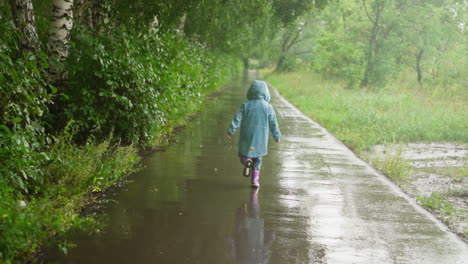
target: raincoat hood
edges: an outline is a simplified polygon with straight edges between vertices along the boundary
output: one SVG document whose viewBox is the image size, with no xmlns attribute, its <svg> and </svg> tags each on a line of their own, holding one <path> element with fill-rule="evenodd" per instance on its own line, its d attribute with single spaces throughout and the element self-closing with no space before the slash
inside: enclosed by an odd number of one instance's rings
<svg viewBox="0 0 468 264">
<path fill-rule="evenodd" d="M 255 80 L 250 87 L 247 93 L 247 97 L 249 100 L 262 99 L 269 103 L 270 99 L 270 95 L 267 84 L 263 81 Z"/>
<path fill-rule="evenodd" d="M 238 128 L 240 128 L 239 147 L 239 152 L 240 156 L 255 158 L 259 158 L 267 155 L 268 147 L 269 131 L 275 140 L 280 140 L 281 134 L 279 130 L 275 112 L 272 105 L 268 102 L 270 99 L 270 94 L 266 82 L 262 81 L 256 80 L 251 85 L 247 93 L 247 97 L 249 101 L 243 103 L 233 119 L 227 133 L 234 136 Z"/>
</svg>

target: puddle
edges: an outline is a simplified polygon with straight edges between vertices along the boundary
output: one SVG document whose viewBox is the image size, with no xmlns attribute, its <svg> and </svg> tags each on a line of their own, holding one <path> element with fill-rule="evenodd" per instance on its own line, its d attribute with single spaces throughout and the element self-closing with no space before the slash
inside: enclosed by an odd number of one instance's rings
<svg viewBox="0 0 468 264">
<path fill-rule="evenodd" d="M 380 155 L 384 155 L 401 153 L 402 157 L 413 169 L 409 185 L 403 188 L 406 193 L 415 198 L 419 197 L 428 198 L 434 193 L 442 194 L 451 204 L 452 208 L 455 213 L 448 216 L 442 212 L 433 211 L 432 213 L 467 241 L 468 229 L 468 153 L 467 144 L 453 143 L 410 143 L 402 145 L 390 146 L 378 145 L 373 148 L 373 154 Z"/>
</svg>

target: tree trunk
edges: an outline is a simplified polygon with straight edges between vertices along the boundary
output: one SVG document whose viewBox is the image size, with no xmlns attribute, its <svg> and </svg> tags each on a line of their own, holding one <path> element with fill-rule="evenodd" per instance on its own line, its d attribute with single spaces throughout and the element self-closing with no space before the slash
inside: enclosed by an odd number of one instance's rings
<svg viewBox="0 0 468 264">
<path fill-rule="evenodd" d="M 39 42 L 35 18 L 33 8 L 32 0 L 11 0 L 12 16 L 14 20 L 16 27 L 20 34 L 20 47 L 22 52 L 33 51 L 39 49 Z"/>
<path fill-rule="evenodd" d="M 417 78 L 418 84 L 422 86 L 422 78 L 423 80 L 422 73 L 422 69 L 421 64 L 422 58 L 424 51 L 422 48 L 416 56 L 416 62 Z"/>
<path fill-rule="evenodd" d="M 76 19 L 80 20 L 81 19 L 85 9 L 87 8 L 89 4 L 89 0 L 75 0 L 74 6 L 75 6 L 74 14 L 75 18 Z"/>
<path fill-rule="evenodd" d="M 246 58 L 241 59 L 243 60 L 244 67 L 245 69 L 249 69 L 249 60 L 250 59 Z"/>
<path fill-rule="evenodd" d="M 66 72 L 63 68 L 63 61 L 68 57 L 69 53 L 71 31 L 73 26 L 73 0 L 53 0 L 53 7 L 50 25 L 49 38 L 49 45 L 48 43 L 50 65 L 49 72 L 49 76 L 54 84 L 58 84 L 66 79 Z"/>
<path fill-rule="evenodd" d="M 91 27 L 92 27 L 92 23 L 90 8 L 91 4 L 91 0 L 75 0 L 74 4 L 75 10 L 73 11 L 74 15 L 75 23 L 82 25 L 86 24 L 87 25 Z"/>
<path fill-rule="evenodd" d="M 363 0 L 363 4 L 367 15 L 369 19 L 372 23 L 372 30 L 371 35 L 369 40 L 368 53 L 367 51 L 366 61 L 367 61 L 365 70 L 363 78 L 361 82 L 360 87 L 367 87 L 369 82 L 369 78 L 371 74 L 374 67 L 374 59 L 376 55 L 378 47 L 377 44 L 378 35 L 380 30 L 380 25 L 381 13 L 385 4 L 381 1 L 376 2 L 375 15 L 372 19 L 367 11 L 366 2 Z"/>
<path fill-rule="evenodd" d="M 108 24 L 109 20 L 109 15 L 108 17 L 110 7 L 108 5 L 106 0 L 91 0 L 92 23 L 92 28 L 97 32 L 101 32 L 105 25 Z"/>
<path fill-rule="evenodd" d="M 182 36 L 184 35 L 184 31 L 187 15 L 188 14 L 184 13 L 183 16 L 181 16 L 176 32 L 178 36 Z"/>
<path fill-rule="evenodd" d="M 149 27 L 149 32 L 153 32 L 154 33 L 158 32 L 159 28 L 158 29 L 159 25 L 159 22 L 157 16 L 154 16 L 152 21 L 150 22 Z"/>
<path fill-rule="evenodd" d="M 295 24 L 291 27 L 285 31 L 282 37 L 283 39 L 281 44 L 280 57 L 279 57 L 275 71 L 283 71 L 284 69 L 283 67 L 288 55 L 289 51 L 295 46 L 299 43 L 303 41 L 307 37 L 301 37 L 308 22 L 306 21 L 301 20 L 298 24 Z"/>
<path fill-rule="evenodd" d="M 280 72 L 283 71 L 283 66 L 286 59 L 286 54 L 285 56 L 284 54 L 280 56 L 275 70 L 276 71 Z"/>
<path fill-rule="evenodd" d="M 371 36 L 369 43 L 366 61 L 367 61 L 363 79 L 362 80 L 360 86 L 361 87 L 367 87 L 369 81 L 369 77 L 374 66 L 373 60 L 375 56 L 375 49 L 377 37 L 378 28 L 378 24 L 374 23 Z"/>
</svg>

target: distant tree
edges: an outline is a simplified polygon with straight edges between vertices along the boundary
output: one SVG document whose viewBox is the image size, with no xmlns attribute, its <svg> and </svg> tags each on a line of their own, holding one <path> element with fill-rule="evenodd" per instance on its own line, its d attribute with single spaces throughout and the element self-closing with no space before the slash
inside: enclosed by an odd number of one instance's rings
<svg viewBox="0 0 468 264">
<path fill-rule="evenodd" d="M 362 0 L 362 4 L 365 10 L 366 15 L 372 26 L 370 35 L 369 37 L 367 50 L 366 55 L 366 65 L 364 75 L 360 85 L 362 87 L 366 87 L 368 84 L 370 76 L 373 72 L 376 66 L 376 58 L 379 54 L 380 46 L 378 42 L 383 30 L 382 27 L 382 20 L 383 12 L 386 3 L 385 0 L 377 0 L 373 3 L 372 8 L 368 7 L 367 0 Z"/>
<path fill-rule="evenodd" d="M 306 28 L 309 22 L 306 18 L 302 17 L 295 22 L 291 24 L 283 29 L 280 39 L 280 51 L 279 56 L 276 67 L 276 71 L 281 71 L 285 70 L 284 65 L 285 62 L 289 53 L 291 53 L 291 50 L 297 46 L 302 42 L 310 37 L 310 31 L 307 33 Z M 306 53 L 310 53 L 310 51 L 298 51 L 292 55 L 297 55 Z"/>
</svg>

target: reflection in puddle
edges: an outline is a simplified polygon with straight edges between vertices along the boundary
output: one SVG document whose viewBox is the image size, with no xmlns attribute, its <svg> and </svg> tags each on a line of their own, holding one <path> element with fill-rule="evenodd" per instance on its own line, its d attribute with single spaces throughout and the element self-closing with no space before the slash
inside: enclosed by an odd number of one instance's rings
<svg viewBox="0 0 468 264">
<path fill-rule="evenodd" d="M 271 247 L 276 235 L 271 232 L 265 232 L 265 225 L 264 221 L 260 216 L 260 206 L 258 198 L 258 189 L 251 191 L 250 196 L 248 201 L 243 203 L 236 211 L 232 244 L 232 255 L 236 263 L 240 264 L 257 263 L 269 263 L 271 256 Z"/>
</svg>

